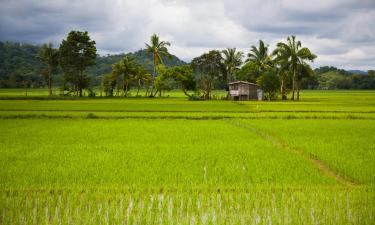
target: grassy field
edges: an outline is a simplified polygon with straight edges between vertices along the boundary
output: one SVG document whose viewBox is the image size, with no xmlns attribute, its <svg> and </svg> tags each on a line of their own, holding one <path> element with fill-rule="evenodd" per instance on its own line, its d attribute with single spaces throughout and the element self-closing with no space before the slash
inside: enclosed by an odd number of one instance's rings
<svg viewBox="0 0 375 225">
<path fill-rule="evenodd" d="M 374 224 L 375 212 L 375 91 L 304 91 L 300 102 L 274 102 L 188 101 L 179 92 L 173 92 L 167 98 L 112 98 L 77 99 L 67 98 L 50 99 L 40 98 L 45 92 L 37 90 L 27 98 L 22 97 L 22 90 L 0 90 L 0 210 L 0 224 L 228 224 Z"/>
</svg>

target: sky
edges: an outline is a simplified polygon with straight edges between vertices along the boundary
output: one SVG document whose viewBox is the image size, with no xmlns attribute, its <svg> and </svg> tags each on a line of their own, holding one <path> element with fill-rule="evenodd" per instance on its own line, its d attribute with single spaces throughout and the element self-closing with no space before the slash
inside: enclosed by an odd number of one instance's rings
<svg viewBox="0 0 375 225">
<path fill-rule="evenodd" d="M 144 47 L 152 34 L 157 33 L 163 40 L 171 42 L 170 52 L 188 62 L 193 58 L 211 49 L 224 49 L 228 47 L 235 47 L 247 54 L 252 44 L 257 46 L 260 38 L 273 50 L 277 42 L 286 41 L 287 35 L 296 35 L 304 47 L 307 47 L 319 57 L 311 64 L 315 67 L 328 65 L 346 69 L 359 69 L 364 70 L 375 69 L 375 0 L 0 0 L 0 41 L 14 41 L 35 44 L 52 42 L 57 48 L 70 30 L 77 30 L 88 31 L 91 38 L 96 41 L 98 53 L 102 55 L 136 51 Z"/>
</svg>

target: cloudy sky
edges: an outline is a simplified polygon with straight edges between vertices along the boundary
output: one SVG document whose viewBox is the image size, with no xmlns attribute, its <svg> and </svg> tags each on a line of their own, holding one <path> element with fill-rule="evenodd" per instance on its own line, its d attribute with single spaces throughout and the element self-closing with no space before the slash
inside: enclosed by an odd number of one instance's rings
<svg viewBox="0 0 375 225">
<path fill-rule="evenodd" d="M 228 47 L 236 47 L 247 53 L 251 45 L 257 45 L 259 39 L 265 40 L 272 50 L 277 42 L 286 40 L 287 35 L 295 34 L 303 45 L 309 48 L 319 56 L 312 66 L 331 65 L 346 69 L 375 69 L 375 0 L 191 0 L 0 0 L 0 40 L 18 41 L 36 44 L 51 42 L 57 46 L 71 29 L 87 30 L 92 38 L 96 41 L 100 54 L 116 53 L 134 51 L 144 47 L 144 43 L 148 41 L 151 34 L 156 33 L 172 43 L 171 52 L 186 61 L 210 49 L 222 49 Z"/>
</svg>

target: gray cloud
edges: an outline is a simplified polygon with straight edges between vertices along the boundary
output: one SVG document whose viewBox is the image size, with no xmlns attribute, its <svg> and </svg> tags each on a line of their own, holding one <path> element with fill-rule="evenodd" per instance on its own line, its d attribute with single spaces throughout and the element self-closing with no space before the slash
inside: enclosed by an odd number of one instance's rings
<svg viewBox="0 0 375 225">
<path fill-rule="evenodd" d="M 375 0 L 260 0 L 189 0 L 140 0 L 136 1 L 128 0 L 82 0 L 78 1 L 62 0 L 0 0 L 0 40 L 18 41 L 39 44 L 46 42 L 52 42 L 57 46 L 71 29 L 87 30 L 95 41 L 101 54 L 133 51 L 144 47 L 144 43 L 148 41 L 150 35 L 156 33 L 172 43 L 171 52 L 184 59 L 189 60 L 205 51 L 214 48 L 237 47 L 246 53 L 251 45 L 256 45 L 259 39 L 263 39 L 273 48 L 277 42 L 286 40 L 287 35 L 295 34 L 301 42 L 319 56 L 313 66 L 332 65 L 348 69 L 375 69 Z"/>
</svg>

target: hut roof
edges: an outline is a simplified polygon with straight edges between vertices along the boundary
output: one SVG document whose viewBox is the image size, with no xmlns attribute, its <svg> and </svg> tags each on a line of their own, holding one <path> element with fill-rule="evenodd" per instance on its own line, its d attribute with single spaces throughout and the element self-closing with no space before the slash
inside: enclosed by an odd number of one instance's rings
<svg viewBox="0 0 375 225">
<path fill-rule="evenodd" d="M 260 86 L 258 85 L 250 82 L 244 81 L 235 81 L 227 83 L 230 85 L 234 84 L 238 84 L 241 83 L 250 85 L 255 86 Z"/>
</svg>

